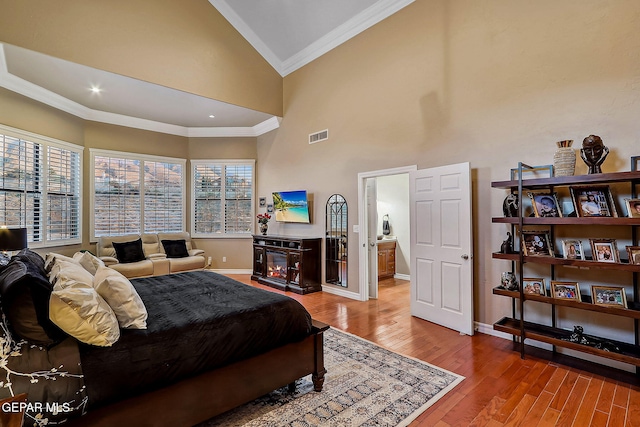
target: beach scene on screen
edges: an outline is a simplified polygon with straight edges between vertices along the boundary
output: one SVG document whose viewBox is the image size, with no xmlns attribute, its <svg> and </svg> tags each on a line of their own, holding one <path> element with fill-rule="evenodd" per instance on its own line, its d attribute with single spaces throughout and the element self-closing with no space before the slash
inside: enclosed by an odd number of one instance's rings
<svg viewBox="0 0 640 427">
<path fill-rule="evenodd" d="M 309 223 L 309 212 L 307 198 L 307 192 L 303 190 L 298 191 L 276 192 L 273 193 L 273 202 L 276 221 L 283 222 L 292 222 Z"/>
</svg>

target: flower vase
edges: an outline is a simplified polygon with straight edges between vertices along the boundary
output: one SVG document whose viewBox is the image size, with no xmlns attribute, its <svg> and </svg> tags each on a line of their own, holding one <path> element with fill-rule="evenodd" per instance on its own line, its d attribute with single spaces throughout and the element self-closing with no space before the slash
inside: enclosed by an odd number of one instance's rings
<svg viewBox="0 0 640 427">
<path fill-rule="evenodd" d="M 268 225 L 269 224 L 264 223 L 260 223 L 259 225 L 260 231 L 262 234 L 263 235 L 267 235 Z"/>
<path fill-rule="evenodd" d="M 553 158 L 554 176 L 573 176 L 575 172 L 576 156 L 575 150 L 571 147 L 573 140 L 565 140 L 557 142 L 558 149 L 556 151 Z"/>
</svg>

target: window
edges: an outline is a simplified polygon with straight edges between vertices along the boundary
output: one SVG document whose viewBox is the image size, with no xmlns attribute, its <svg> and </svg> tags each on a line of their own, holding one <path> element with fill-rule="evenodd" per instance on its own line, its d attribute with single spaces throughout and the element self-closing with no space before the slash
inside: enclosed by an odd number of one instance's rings
<svg viewBox="0 0 640 427">
<path fill-rule="evenodd" d="M 192 235 L 198 237 L 210 237 L 214 236 L 225 237 L 250 236 L 253 231 L 254 219 L 254 160 L 197 160 L 192 162 L 193 206 Z"/>
<path fill-rule="evenodd" d="M 81 242 L 81 207 L 80 203 L 81 187 L 81 156 L 83 148 L 68 143 L 2 126 L 0 126 L 0 150 L 2 154 L 2 162 L 0 166 L 0 202 L 2 206 L 0 213 L 0 224 L 12 227 L 27 227 L 29 247 L 56 246 Z"/>
<path fill-rule="evenodd" d="M 92 237 L 141 233 L 173 232 L 183 231 L 185 227 L 184 170 L 186 161 L 182 159 L 164 158 L 91 149 L 93 185 Z"/>
</svg>

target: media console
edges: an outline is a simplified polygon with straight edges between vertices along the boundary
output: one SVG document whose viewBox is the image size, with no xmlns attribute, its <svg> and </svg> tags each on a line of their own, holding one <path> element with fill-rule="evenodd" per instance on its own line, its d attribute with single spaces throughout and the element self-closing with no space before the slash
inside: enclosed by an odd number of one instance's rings
<svg viewBox="0 0 640 427">
<path fill-rule="evenodd" d="M 304 294 L 321 291 L 321 238 L 253 235 L 253 272 L 251 279 L 280 290 L 290 291 L 300 294 Z"/>
</svg>

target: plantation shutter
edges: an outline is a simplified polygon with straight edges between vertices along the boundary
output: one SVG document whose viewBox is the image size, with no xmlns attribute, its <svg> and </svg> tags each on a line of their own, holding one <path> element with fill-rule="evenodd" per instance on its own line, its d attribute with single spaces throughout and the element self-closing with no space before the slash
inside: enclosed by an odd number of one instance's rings
<svg viewBox="0 0 640 427">
<path fill-rule="evenodd" d="M 250 233 L 253 222 L 252 203 L 253 196 L 252 192 L 253 184 L 253 168 L 249 165 L 227 165 L 225 168 L 225 232 L 233 234 L 236 233 Z"/>
<path fill-rule="evenodd" d="M 54 241 L 77 239 L 80 237 L 80 152 L 49 146 L 47 153 L 48 166 L 47 187 L 47 240 Z"/>
<path fill-rule="evenodd" d="M 194 210 L 194 228 L 196 233 L 207 234 L 223 232 L 222 199 L 221 179 L 222 175 L 222 165 L 213 165 L 199 164 L 194 167 L 194 183 L 195 187 Z"/>
<path fill-rule="evenodd" d="M 146 233 L 169 232 L 176 232 L 183 231 L 183 168 L 181 164 L 149 161 L 144 161 L 144 229 Z"/>
</svg>

